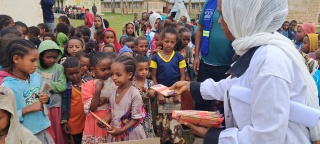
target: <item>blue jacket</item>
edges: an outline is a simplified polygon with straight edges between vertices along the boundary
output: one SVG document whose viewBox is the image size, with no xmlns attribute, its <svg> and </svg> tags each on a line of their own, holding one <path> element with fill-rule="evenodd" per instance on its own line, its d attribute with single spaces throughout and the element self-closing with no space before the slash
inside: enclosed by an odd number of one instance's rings
<svg viewBox="0 0 320 144">
<path fill-rule="evenodd" d="M 66 87 L 65 93 L 64 91 L 62 95 L 61 110 L 61 124 L 66 124 L 68 121 L 70 114 L 70 107 L 71 99 L 72 89 L 70 80 L 67 84 L 67 89 Z"/>
</svg>

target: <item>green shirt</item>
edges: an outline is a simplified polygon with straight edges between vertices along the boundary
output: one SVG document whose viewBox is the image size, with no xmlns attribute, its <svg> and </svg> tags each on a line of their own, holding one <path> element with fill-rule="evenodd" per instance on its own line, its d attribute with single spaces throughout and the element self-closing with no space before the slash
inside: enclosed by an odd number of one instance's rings
<svg viewBox="0 0 320 144">
<path fill-rule="evenodd" d="M 231 41 L 226 38 L 221 28 L 221 26 L 218 22 L 220 15 L 217 9 L 217 7 L 213 15 L 212 25 L 210 30 L 209 39 L 210 39 L 209 46 L 209 51 L 207 55 L 206 56 L 202 56 L 202 60 L 207 64 L 217 66 L 227 66 L 231 65 L 232 61 L 232 53 L 231 55 L 232 50 Z M 199 18 L 198 23 L 203 27 L 204 13 L 207 2 L 206 3 L 203 8 Z"/>
</svg>

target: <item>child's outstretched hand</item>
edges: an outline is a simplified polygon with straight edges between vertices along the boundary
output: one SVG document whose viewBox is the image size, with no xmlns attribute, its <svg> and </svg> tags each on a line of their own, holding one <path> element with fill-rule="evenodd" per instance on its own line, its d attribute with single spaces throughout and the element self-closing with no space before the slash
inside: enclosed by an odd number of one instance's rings
<svg viewBox="0 0 320 144">
<path fill-rule="evenodd" d="M 107 130 L 108 134 L 111 134 L 113 136 L 117 136 L 122 134 L 123 132 L 122 133 L 121 129 L 113 127 L 111 130 Z"/>
<path fill-rule="evenodd" d="M 166 104 L 166 100 L 164 96 L 163 95 L 158 93 L 158 98 L 159 104 Z"/>
<path fill-rule="evenodd" d="M 104 86 L 104 82 L 100 79 L 95 83 L 95 87 L 96 91 L 101 91 Z"/>
<path fill-rule="evenodd" d="M 39 97 L 39 101 L 43 104 L 47 104 L 49 100 L 50 97 L 44 92 L 42 92 Z"/>
</svg>

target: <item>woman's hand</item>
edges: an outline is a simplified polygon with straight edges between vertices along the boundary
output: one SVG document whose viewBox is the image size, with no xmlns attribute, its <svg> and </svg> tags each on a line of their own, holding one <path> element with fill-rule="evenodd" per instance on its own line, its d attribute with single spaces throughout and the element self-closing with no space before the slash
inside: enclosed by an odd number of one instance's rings
<svg viewBox="0 0 320 144">
<path fill-rule="evenodd" d="M 44 92 L 42 92 L 39 97 L 39 101 L 43 104 L 47 104 L 49 100 L 50 97 Z"/>
<path fill-rule="evenodd" d="M 196 135 L 197 135 L 202 138 L 204 138 L 204 137 L 208 130 L 208 128 L 201 127 L 194 125 L 190 123 L 185 123 L 187 122 L 183 123 L 185 125 L 190 128 L 191 128 L 191 132 Z"/>
<path fill-rule="evenodd" d="M 173 90 L 176 92 L 176 94 L 181 95 L 183 92 L 190 91 L 190 82 L 186 81 L 179 81 L 177 82 L 172 86 L 168 89 Z"/>
</svg>

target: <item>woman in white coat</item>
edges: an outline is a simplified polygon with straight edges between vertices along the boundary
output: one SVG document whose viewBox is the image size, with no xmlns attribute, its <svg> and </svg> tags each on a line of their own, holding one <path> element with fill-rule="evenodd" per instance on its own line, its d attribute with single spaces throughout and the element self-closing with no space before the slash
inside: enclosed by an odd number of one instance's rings
<svg viewBox="0 0 320 144">
<path fill-rule="evenodd" d="M 226 130 L 216 129 L 204 129 L 191 124 L 186 124 L 197 134 L 204 137 L 204 143 L 251 144 L 265 143 L 276 144 L 302 144 L 315 143 L 320 140 L 319 123 L 314 127 L 310 128 L 293 122 L 289 120 L 290 106 L 290 101 L 294 101 L 308 106 L 314 108 L 319 109 L 316 85 L 307 69 L 303 59 L 290 40 L 276 32 L 285 20 L 288 13 L 288 5 L 287 0 L 219 0 L 218 9 L 221 14 L 220 23 L 227 38 L 233 41 L 232 45 L 236 53 L 240 58 L 236 61 L 228 72 L 232 76 L 218 82 L 208 79 L 202 83 L 192 82 L 178 82 L 171 87 L 179 93 L 190 90 L 195 101 L 199 99 L 224 101 L 224 105 L 226 125 Z M 250 89 L 252 93 L 249 104 L 230 98 L 229 93 L 233 85 L 245 88 Z"/>
</svg>

